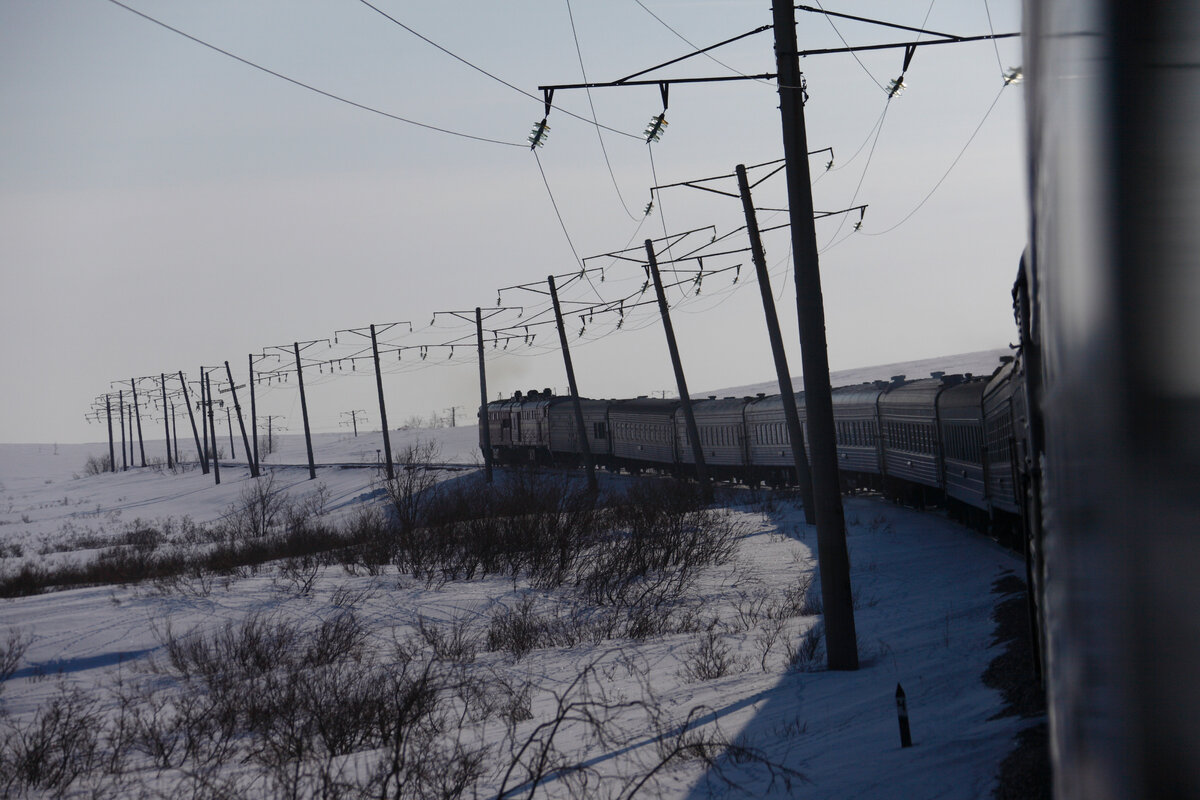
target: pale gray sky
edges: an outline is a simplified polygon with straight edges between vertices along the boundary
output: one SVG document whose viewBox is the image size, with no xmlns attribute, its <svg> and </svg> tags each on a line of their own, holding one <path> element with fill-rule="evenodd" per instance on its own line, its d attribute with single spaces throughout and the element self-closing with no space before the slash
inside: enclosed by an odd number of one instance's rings
<svg viewBox="0 0 1200 800">
<path fill-rule="evenodd" d="M 339 329 L 410 319 L 418 331 L 397 344 L 440 344 L 471 332 L 443 320 L 425 332 L 434 311 L 494 305 L 498 289 L 578 269 L 530 149 L 440 134 L 337 102 L 213 52 L 105 0 L 6 0 L 0 7 L 0 352 L 0 441 L 83 441 L 104 439 L 103 427 L 83 422 L 88 405 L 114 381 L 231 361 L 240 382 L 248 353 L 299 340 L 328 339 Z M 836 369 L 998 347 L 1015 338 L 1008 293 L 1025 237 L 1022 86 L 1002 89 L 1001 69 L 1021 64 L 1019 40 L 921 48 L 907 73 L 908 90 L 889 104 L 881 87 L 900 72 L 902 51 L 807 58 L 809 147 L 834 147 L 836 168 L 814 185 L 818 210 L 870 204 L 861 233 L 834 217 L 817 223 L 822 256 L 831 365 Z M 461 64 L 356 0 L 213 0 L 203 3 L 131 0 L 127 4 L 203 40 L 304 83 L 395 115 L 489 139 L 522 144 L 543 105 Z M 602 132 L 619 195 L 592 126 L 555 109 L 540 160 L 578 257 L 600 254 L 672 232 L 712 225 L 722 235 L 743 224 L 738 200 L 688 189 L 665 190 L 649 219 L 641 220 L 654 180 L 647 145 L 638 138 Z M 378 8 L 482 68 L 536 96 L 538 84 L 578 82 L 582 76 L 566 2 L 378 3 Z M 692 0 L 574 0 L 570 7 L 589 80 L 612 80 L 690 51 L 651 11 L 696 45 L 707 45 L 770 23 L 770 3 Z M 762 81 L 672 87 L 666 133 L 651 153 L 659 184 L 717 175 L 782 156 L 777 90 Z M 740 281 L 713 274 L 674 317 L 690 387 L 697 391 L 770 379 L 773 370 L 748 254 L 705 259 L 706 270 L 744 262 Z M 616 329 L 616 314 L 570 324 L 581 393 L 592 396 L 627 396 L 674 388 L 661 329 L 647 311 Z M 456 405 L 471 419 L 478 395 L 474 348 L 405 352 L 385 380 L 391 423 Z M 826 8 L 920 27 L 967 35 L 1020 28 L 1016 0 L 827 2 Z M 566 384 L 552 329 L 538 327 L 535 345 L 489 351 L 489 394 Z M 373 425 L 378 418 L 370 367 L 362 361 L 353 372 L 306 375 L 313 428 L 335 431 L 343 410 L 365 408 Z M 594 89 L 592 97 L 600 123 L 636 136 L 662 105 L 657 87 Z M 909 34 L 798 12 L 801 48 L 906 40 Z M 786 231 L 766 238 L 794 373 L 800 373 Z M 642 285 L 640 265 L 615 261 L 595 287 L 576 281 L 563 295 L 585 301 L 622 296 Z M 741 73 L 774 72 L 770 31 L 713 53 Z M 283 414 L 300 431 L 295 381 L 260 391 L 260 413 Z M 731 75 L 727 67 L 699 56 L 654 77 Z M 949 168 L 995 100 L 986 124 L 933 197 L 898 228 Z M 758 206 L 784 205 L 781 174 L 755 189 Z M 583 117 L 592 115 L 585 92 L 559 92 L 555 102 Z M 541 295 L 505 291 L 502 303 L 542 309 Z M 313 358 L 338 358 L 352 349 L 310 349 Z M 763 212 L 764 227 L 784 218 Z M 738 233 L 725 249 L 746 246 Z"/>
</svg>

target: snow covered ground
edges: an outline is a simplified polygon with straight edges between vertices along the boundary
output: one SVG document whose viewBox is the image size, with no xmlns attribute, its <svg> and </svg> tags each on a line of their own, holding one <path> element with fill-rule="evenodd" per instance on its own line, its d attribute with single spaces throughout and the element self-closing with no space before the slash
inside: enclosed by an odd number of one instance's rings
<svg viewBox="0 0 1200 800">
<path fill-rule="evenodd" d="M 495 796 L 518 742 L 541 742 L 538 725 L 553 716 L 564 698 L 602 716 L 602 728 L 567 719 L 558 731 L 557 752 L 584 771 L 549 773 L 537 792 L 553 796 L 624 796 L 663 759 L 664 745 L 704 740 L 736 743 L 756 758 L 707 761 L 694 751 L 656 771 L 637 796 L 682 798 L 787 795 L 817 798 L 979 798 L 990 794 L 1001 761 L 1028 720 L 1002 715 L 1003 699 L 981 677 L 999 650 L 993 643 L 997 580 L 1024 572 L 1017 556 L 936 514 L 902 509 L 872 497 L 846 498 L 860 670 L 832 673 L 802 651 L 821 619 L 802 603 L 815 569 L 816 533 L 790 501 L 730 491 L 718 516 L 737 533 L 737 554 L 698 573 L 684 601 L 694 624 L 644 638 L 600 637 L 518 653 L 486 646 L 498 619 L 535 610 L 545 619 L 563 619 L 573 599 L 562 588 L 537 588 L 521 577 L 498 575 L 429 583 L 387 568 L 375 574 L 326 565 L 306 590 L 283 569 L 270 566 L 215 580 L 80 588 L 0 601 L 0 643 L 10 629 L 29 642 L 12 676 L 3 685 L 0 741 L 14 731 L 28 733 L 39 710 L 66 688 L 80 688 L 110 720 L 117 708 L 115 686 L 146 680 L 168 694 L 179 679 L 163 673 L 167 636 L 239 625 L 254 616 L 309 627 L 352 610 L 381 659 L 425 628 L 463 633 L 471 672 L 522 694 L 528 711 L 503 723 L 463 719 L 457 736 L 488 749 L 478 795 Z M 250 480 L 245 467 L 223 466 L 220 487 L 196 468 L 175 473 L 148 469 L 83 477 L 83 461 L 108 449 L 94 445 L 0 445 L 0 577 L 12 575 L 26 562 L 49 565 L 88 560 L 128 531 L 186 517 L 202 525 L 215 525 L 239 502 Z M 375 469 L 322 468 L 311 482 L 306 467 L 276 467 L 275 487 L 296 499 L 324 486 L 326 519 L 349 520 L 365 506 L 382 502 Z M 277 796 L 283 784 L 241 763 L 208 764 L 205 782 L 135 754 L 126 766 L 153 795 L 189 791 L 215 797 L 220 778 L 253 795 Z M 396 452 L 420 440 L 438 442 L 440 461 L 470 463 L 478 454 L 475 428 L 401 432 L 392 441 Z M 374 437 L 316 436 L 318 462 L 375 461 Z M 904 685 L 914 746 L 901 749 L 895 699 L 897 684 Z M 267 463 L 303 464 L 303 437 L 289 434 Z M 354 752 L 336 762 L 345 775 L 368 770 L 379 752 Z M 447 481 L 477 481 L 475 470 L 444 474 Z M 117 797 L 135 784 L 109 783 L 107 789 Z M 626 478 L 606 475 L 606 486 L 615 490 Z"/>
</svg>

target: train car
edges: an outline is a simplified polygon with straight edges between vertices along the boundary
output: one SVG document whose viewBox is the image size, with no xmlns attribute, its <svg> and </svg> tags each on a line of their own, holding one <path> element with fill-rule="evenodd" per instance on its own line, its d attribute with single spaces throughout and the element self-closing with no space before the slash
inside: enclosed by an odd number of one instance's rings
<svg viewBox="0 0 1200 800">
<path fill-rule="evenodd" d="M 549 406 L 549 448 L 556 462 L 581 463 L 583 453 L 578 434 L 578 424 L 575 416 L 574 405 L 570 398 L 560 398 L 562 402 L 555 402 Z M 579 398 L 588 444 L 596 464 L 607 464 L 612 451 L 608 414 L 610 401 Z"/>
<path fill-rule="evenodd" d="M 611 438 L 613 462 L 619 466 L 626 466 L 635 471 L 647 468 L 674 469 L 678 462 L 674 418 L 681 401 L 641 397 L 636 399 L 612 401 L 609 407 L 609 429 Z"/>
<path fill-rule="evenodd" d="M 522 461 L 545 462 L 550 461 L 549 420 L 549 409 L 559 398 L 555 398 L 551 390 L 547 389 L 542 392 L 534 390 L 527 393 L 521 398 L 514 397 L 514 402 L 511 408 L 513 445 L 523 453 Z"/>
<path fill-rule="evenodd" d="M 503 463 L 514 459 L 513 419 L 514 411 L 519 405 L 519 395 L 512 398 L 489 402 L 485 408 L 493 459 Z M 481 449 L 485 446 L 481 434 Z"/>
<path fill-rule="evenodd" d="M 888 384 L 881 382 L 876 382 L 837 388 L 832 391 L 832 399 L 837 445 L 838 464 L 843 486 L 848 489 L 867 488 L 878 488 L 882 475 L 882 447 L 879 420 L 879 399 Z"/>
<path fill-rule="evenodd" d="M 791 441 L 786 421 L 782 395 L 760 395 L 750 400 L 745 410 L 745 434 L 748 460 L 753 467 L 752 475 L 755 479 L 764 480 L 774 485 L 780 485 L 795 481 Z M 803 426 L 805 412 L 803 392 L 795 394 L 795 403 Z"/>
<path fill-rule="evenodd" d="M 692 400 L 692 406 L 704 458 L 710 476 L 717 478 L 745 478 L 747 463 L 746 411 L 752 399 L 748 397 L 728 397 L 721 399 L 711 397 L 703 400 Z M 681 406 L 675 417 L 676 450 L 680 464 L 695 465 L 694 451 L 687 434 L 686 417 Z"/>
<path fill-rule="evenodd" d="M 1019 473 L 1022 460 L 1017 443 L 1024 438 L 1021 432 L 1025 423 L 1024 396 L 1022 384 L 1016 380 L 1017 364 L 1013 357 L 1005 356 L 1003 362 L 988 382 L 983 395 L 983 402 L 986 492 L 990 508 L 1012 515 L 1020 515 L 1023 495 Z"/>
<path fill-rule="evenodd" d="M 944 489 L 951 512 L 961 518 L 975 518 L 989 508 L 984 452 L 983 396 L 989 380 L 969 377 L 963 383 L 946 388 L 938 397 L 937 404 L 942 449 Z"/>
<path fill-rule="evenodd" d="M 922 506 L 937 499 L 942 485 L 942 466 L 937 421 L 937 397 L 948 384 L 938 372 L 932 378 L 905 382 L 904 376 L 895 376 L 891 385 L 879 397 L 879 423 L 883 438 L 883 457 L 884 487 L 895 497 Z"/>
</svg>

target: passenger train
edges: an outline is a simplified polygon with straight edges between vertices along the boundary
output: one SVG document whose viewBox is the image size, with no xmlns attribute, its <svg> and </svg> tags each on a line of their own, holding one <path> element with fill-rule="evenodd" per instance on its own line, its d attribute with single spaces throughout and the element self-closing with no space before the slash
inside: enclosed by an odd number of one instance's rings
<svg viewBox="0 0 1200 800">
<path fill-rule="evenodd" d="M 1017 356 L 1005 356 L 991 376 L 935 372 L 926 378 L 908 380 L 906 376 L 833 389 L 833 405 L 841 482 L 845 491 L 872 489 L 913 505 L 944 503 L 956 517 L 984 526 L 1014 547 L 1018 545 L 1026 473 L 1022 432 L 1027 426 L 1021 364 Z M 794 464 L 781 395 L 693 398 L 691 402 L 707 471 L 712 478 L 749 484 L 785 485 L 794 482 Z M 694 476 L 695 460 L 680 399 L 642 398 L 580 401 L 588 444 L 598 467 L 635 473 L 654 471 Z M 487 404 L 486 412 L 492 459 L 495 463 L 579 465 L 584 459 L 572 399 L 537 390 Z M 803 391 L 795 394 L 804 440 L 808 440 Z"/>
</svg>

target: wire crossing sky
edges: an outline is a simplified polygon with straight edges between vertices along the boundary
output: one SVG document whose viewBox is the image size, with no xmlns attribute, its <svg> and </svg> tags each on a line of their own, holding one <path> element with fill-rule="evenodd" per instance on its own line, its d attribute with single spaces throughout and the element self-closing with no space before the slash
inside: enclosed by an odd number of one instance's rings
<svg viewBox="0 0 1200 800">
<path fill-rule="evenodd" d="M 735 164 L 765 164 L 782 156 L 777 92 L 770 80 L 672 86 L 661 140 L 648 145 L 639 134 L 664 108 L 657 86 L 557 92 L 548 117 L 538 85 L 612 81 L 770 24 L 769 6 L 713 0 L 405 4 L 395 0 L 216 0 L 196 5 L 154 0 L 7 0 L 0 7 L 0 359 L 0 441 L 99 441 L 107 432 L 84 419 L 94 399 L 128 376 L 198 375 L 200 366 L 230 362 L 237 383 L 245 380 L 247 357 L 275 345 L 333 339 L 336 332 L 394 320 L 414 320 L 387 333 L 385 386 L 392 425 L 459 405 L 462 424 L 472 423 L 478 398 L 473 322 L 434 312 L 501 305 L 521 308 L 489 321 L 488 384 L 491 396 L 567 384 L 544 297 L 506 289 L 589 270 L 561 288 L 581 393 L 601 398 L 657 393 L 672 386 L 666 348 L 654 309 L 637 305 L 644 239 L 703 229 L 711 250 L 700 265 L 680 257 L 702 243 L 672 242 L 661 260 L 676 259 L 671 295 L 684 368 L 696 393 L 770 379 L 773 371 L 737 199 L 710 192 L 650 188 L 731 173 Z M 1008 293 L 1027 234 L 1022 143 L 1023 86 L 1004 84 L 1006 71 L 1021 64 L 1020 39 L 920 48 L 905 71 L 903 49 L 805 58 L 809 147 L 834 151 L 813 156 L 814 201 L 821 210 L 868 205 L 859 230 L 857 212 L 817 221 L 833 369 L 1001 347 L 1015 337 Z M 823 2 L 825 10 L 965 37 L 1020 29 L 1016 0 Z M 339 431 L 343 411 L 374 407 L 374 371 L 354 341 L 310 348 L 304 376 L 314 431 Z M 769 31 L 650 73 L 648 79 L 773 73 Z M 813 49 L 912 40 L 913 33 L 800 12 L 799 46 Z M 799 363 L 786 227 L 763 234 L 791 359 Z M 294 383 L 281 372 L 260 392 L 258 414 L 299 417 Z M 787 221 L 785 184 L 775 175 L 753 189 L 764 230 Z M 525 139 L 544 116 L 551 131 L 534 155 Z M 880 91 L 903 72 L 906 90 L 894 98 Z M 266 358 L 262 371 L 289 367 Z M 163 435 L 147 417 L 147 437 Z"/>
</svg>

